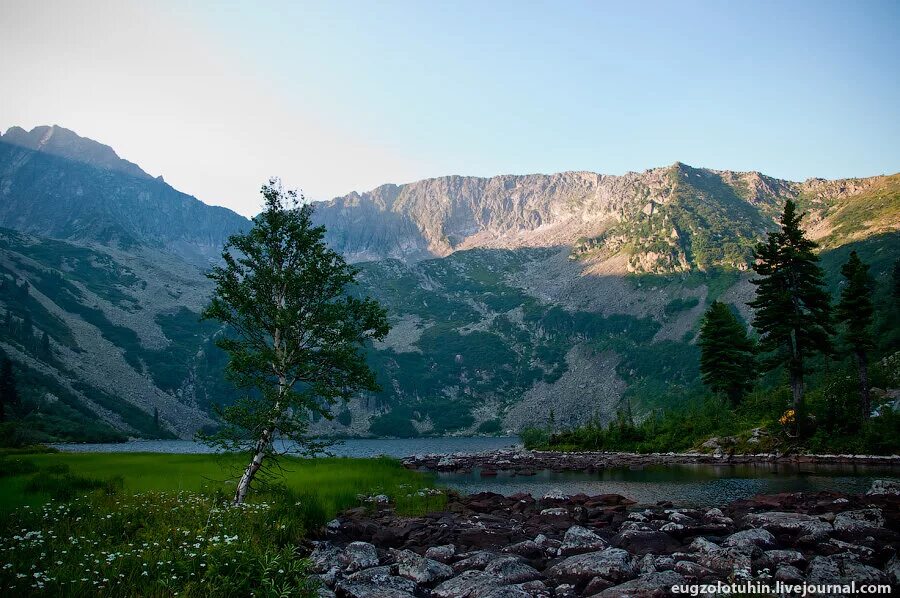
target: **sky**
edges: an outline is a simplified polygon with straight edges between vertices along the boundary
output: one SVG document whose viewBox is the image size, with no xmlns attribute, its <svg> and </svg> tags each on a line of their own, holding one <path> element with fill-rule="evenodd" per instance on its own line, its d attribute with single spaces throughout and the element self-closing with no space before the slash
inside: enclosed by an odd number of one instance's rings
<svg viewBox="0 0 900 598">
<path fill-rule="evenodd" d="M 260 208 L 259 186 L 273 174 L 311 199 L 325 199 L 378 186 L 452 174 L 484 176 L 586 170 L 615 175 L 680 162 L 702 167 L 755 171 L 792 180 L 876 175 L 900 172 L 900 1 L 769 1 L 471 2 L 177 2 L 0 0 L 0 127 L 57 124 L 112 146 L 120 155 L 201 200 L 253 216 Z"/>
</svg>

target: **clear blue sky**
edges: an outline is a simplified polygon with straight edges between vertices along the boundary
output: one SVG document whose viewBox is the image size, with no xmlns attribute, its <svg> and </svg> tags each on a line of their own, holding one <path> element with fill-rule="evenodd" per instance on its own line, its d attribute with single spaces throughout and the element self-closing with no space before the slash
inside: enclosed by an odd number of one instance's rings
<svg viewBox="0 0 900 598">
<path fill-rule="evenodd" d="M 150 38 L 138 32 L 94 51 L 95 59 L 66 65 L 67 72 L 80 69 L 93 88 L 105 81 L 118 89 L 89 95 L 96 111 L 70 109 L 75 90 L 27 109 L 0 110 L 1 125 L 55 122 L 111 144 L 125 156 L 202 199 L 252 213 L 260 178 L 275 172 L 317 199 L 375 186 L 446 174 L 483 175 L 581 170 L 618 174 L 682 161 L 695 166 L 758 171 L 784 178 L 865 176 L 900 171 L 900 2 L 721 1 L 709 2 L 347 2 L 253 3 L 133 6 Z M 91 31 L 90 9 L 111 28 L 131 17 L 90 2 L 80 7 L 69 34 L 68 47 L 99 45 L 104 29 Z M 46 39 L 21 57 L 38 69 L 55 58 L 36 56 Z M 148 75 L 121 82 L 124 59 Z M 39 7 L 19 18 L 41 23 Z M 128 97 L 128 89 L 140 89 L 140 97 Z M 28 104 L 25 92 L 13 101 Z"/>
</svg>

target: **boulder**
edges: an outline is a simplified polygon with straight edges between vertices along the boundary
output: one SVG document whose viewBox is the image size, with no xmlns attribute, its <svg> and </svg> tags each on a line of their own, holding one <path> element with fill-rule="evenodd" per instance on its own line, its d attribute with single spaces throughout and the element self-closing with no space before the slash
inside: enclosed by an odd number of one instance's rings
<svg viewBox="0 0 900 598">
<path fill-rule="evenodd" d="M 900 481 L 892 480 L 874 480 L 867 494 L 868 495 L 900 495 Z"/>
<path fill-rule="evenodd" d="M 631 529 L 622 531 L 612 539 L 612 545 L 626 550 L 637 555 L 642 555 L 650 553 L 657 554 L 669 554 L 677 550 L 681 545 L 677 540 L 667 533 L 660 531 L 644 531 Z"/>
<path fill-rule="evenodd" d="M 548 589 L 539 582 L 529 582 L 529 583 L 495 587 L 489 590 L 484 594 L 479 594 L 479 598 L 550 598 L 551 595 Z"/>
<path fill-rule="evenodd" d="M 727 537 L 723 542 L 723 546 L 728 547 L 736 547 L 757 546 L 764 549 L 774 548 L 776 544 L 775 538 L 772 533 L 765 529 L 759 528 L 755 528 L 737 532 Z"/>
<path fill-rule="evenodd" d="M 503 548 L 502 552 L 518 555 L 529 560 L 536 560 L 544 557 L 544 548 L 536 542 L 531 540 L 526 540 Z"/>
<path fill-rule="evenodd" d="M 456 550 L 454 544 L 448 544 L 446 545 L 429 547 L 425 553 L 425 557 L 447 564 L 455 555 Z"/>
<path fill-rule="evenodd" d="M 885 567 L 885 572 L 890 582 L 896 586 L 900 586 L 900 558 L 895 554 L 888 562 Z"/>
<path fill-rule="evenodd" d="M 776 567 L 783 565 L 791 565 L 797 567 L 805 567 L 807 561 L 803 554 L 795 550 L 769 550 L 765 552 L 765 554 L 771 564 Z"/>
<path fill-rule="evenodd" d="M 469 570 L 443 582 L 433 589 L 431 595 L 436 598 L 483 598 L 501 585 L 499 579 L 494 576 L 478 570 Z"/>
<path fill-rule="evenodd" d="M 340 549 L 326 542 L 319 542 L 315 547 L 309 557 L 311 565 L 311 571 L 314 573 L 322 574 L 341 565 L 340 559 L 341 551 Z"/>
<path fill-rule="evenodd" d="M 587 528 L 576 525 L 569 528 L 565 533 L 560 550 L 561 554 L 566 556 L 588 552 L 592 552 L 600 550 L 607 547 L 608 543 L 593 531 Z"/>
<path fill-rule="evenodd" d="M 721 547 L 703 538 L 695 538 L 690 547 L 695 553 L 693 557 L 697 563 L 711 570 L 727 575 L 736 580 L 744 580 L 752 577 L 752 555 L 754 551 L 758 553 L 760 549 L 754 546 L 736 547 Z"/>
<path fill-rule="evenodd" d="M 636 576 L 638 572 L 638 568 L 632 557 L 627 551 L 616 548 L 609 548 L 602 551 L 572 556 L 555 565 L 544 573 L 558 583 L 570 583 L 576 585 L 586 584 L 593 578 L 598 576 L 613 582 L 619 583 Z"/>
<path fill-rule="evenodd" d="M 447 565 L 430 558 L 424 557 L 409 550 L 391 551 L 395 559 L 398 574 L 419 584 L 427 585 L 442 581 L 453 576 L 453 569 Z"/>
<path fill-rule="evenodd" d="M 370 583 L 380 586 L 410 593 L 415 593 L 417 588 L 415 582 L 406 578 L 393 575 L 390 566 L 380 566 L 361 570 L 347 576 L 346 581 L 358 583 Z"/>
<path fill-rule="evenodd" d="M 836 555 L 834 556 L 817 556 L 812 559 L 807 570 L 807 581 L 812 584 L 848 584 L 854 580 L 857 585 L 866 584 L 882 584 L 887 583 L 887 576 L 882 572 L 874 567 L 859 562 L 855 558 Z"/>
<path fill-rule="evenodd" d="M 672 595 L 671 588 L 676 585 L 685 584 L 686 580 L 683 576 L 674 571 L 663 571 L 644 575 L 633 580 L 611 587 L 596 595 L 601 598 L 660 598 Z"/>
<path fill-rule="evenodd" d="M 373 582 L 355 582 L 347 580 L 341 580 L 336 587 L 336 594 L 344 598 L 414 598 L 414 594 L 403 590 Z"/>
<path fill-rule="evenodd" d="M 871 508 L 853 511 L 847 511 L 836 514 L 833 524 L 835 530 L 845 532 L 862 532 L 883 527 L 885 520 L 881 510 L 876 508 Z"/>
<path fill-rule="evenodd" d="M 375 546 L 366 542 L 352 542 L 346 546 L 340 555 L 339 560 L 346 572 L 351 573 L 359 570 L 377 566 L 379 561 Z"/>
<path fill-rule="evenodd" d="M 763 528 L 775 534 L 782 533 L 796 534 L 803 536 L 817 536 L 830 533 L 833 529 L 830 524 L 816 517 L 800 513 L 771 511 L 773 512 L 754 513 L 748 514 L 745 518 L 745 524 L 755 528 Z"/>
<path fill-rule="evenodd" d="M 454 572 L 458 573 L 469 570 L 483 570 L 488 563 L 497 558 L 497 554 L 486 551 L 478 551 L 472 553 L 466 554 L 463 559 L 453 564 L 453 568 Z"/>
<path fill-rule="evenodd" d="M 504 585 L 518 584 L 539 579 L 541 575 L 538 571 L 515 556 L 505 556 L 495 559 L 486 565 L 484 572 L 490 574 L 499 578 Z"/>
<path fill-rule="evenodd" d="M 714 573 L 714 571 L 695 562 L 684 560 L 676 562 L 672 570 L 685 577 L 697 580 L 712 574 Z"/>
<path fill-rule="evenodd" d="M 774 579 L 785 584 L 800 584 L 804 582 L 804 578 L 802 572 L 795 566 L 785 564 L 777 567 L 776 571 L 774 575 Z"/>
</svg>

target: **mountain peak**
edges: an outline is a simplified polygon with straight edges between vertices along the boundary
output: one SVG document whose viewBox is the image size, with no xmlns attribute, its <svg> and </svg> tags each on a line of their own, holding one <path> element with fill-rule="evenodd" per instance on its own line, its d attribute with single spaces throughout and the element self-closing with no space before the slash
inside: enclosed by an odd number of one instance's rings
<svg viewBox="0 0 900 598">
<path fill-rule="evenodd" d="M 44 125 L 34 127 L 30 132 L 18 126 L 10 127 L 5 134 L 0 135 L 0 141 L 32 150 L 84 163 L 97 168 L 124 173 L 136 177 L 150 179 L 152 177 L 135 164 L 119 157 L 111 147 L 79 135 L 73 131 L 57 125 Z"/>
</svg>

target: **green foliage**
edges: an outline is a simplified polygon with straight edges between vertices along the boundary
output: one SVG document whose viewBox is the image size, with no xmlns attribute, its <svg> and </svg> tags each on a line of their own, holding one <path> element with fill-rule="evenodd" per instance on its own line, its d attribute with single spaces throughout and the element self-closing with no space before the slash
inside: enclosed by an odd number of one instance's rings
<svg viewBox="0 0 900 598">
<path fill-rule="evenodd" d="M 252 450 L 253 458 L 238 486 L 235 501 L 242 502 L 264 458 L 274 456 L 273 440 L 281 436 L 314 453 L 321 447 L 306 436 L 310 414 L 330 417 L 330 406 L 363 390 L 375 391 L 379 387 L 360 350 L 366 342 L 383 339 L 389 330 L 385 310 L 371 298 L 360 299 L 346 293 L 359 272 L 323 242 L 325 228 L 312 226 L 312 206 L 301 205 L 295 191 L 283 191 L 279 182 L 273 179 L 262 188 L 266 209 L 254 219 L 249 233 L 232 236 L 222 251 L 223 266 L 215 266 L 208 276 L 216 284 L 213 297 L 202 318 L 217 320 L 231 329 L 235 334 L 221 337 L 216 344 L 229 354 L 227 374 L 237 387 L 251 393 L 220 412 L 225 426 L 205 440 L 224 449 Z"/>
<path fill-rule="evenodd" d="M 351 425 L 352 421 L 352 414 L 349 409 L 345 409 L 338 413 L 335 419 L 342 425 L 346 427 Z"/>
<path fill-rule="evenodd" d="M 11 360 L 5 355 L 0 352 L 0 421 L 13 418 L 21 414 L 21 402 L 17 388 Z"/>
<path fill-rule="evenodd" d="M 481 434 L 496 434 L 501 432 L 502 426 L 500 419 L 493 419 L 491 420 L 487 420 L 481 423 L 478 428 L 478 432 Z"/>
<path fill-rule="evenodd" d="M 715 300 L 704 315 L 701 327 L 699 342 L 701 348 L 700 369 L 704 383 L 715 393 L 721 393 L 728 397 L 732 404 L 736 405 L 745 393 L 752 388 L 757 374 L 755 359 L 755 345 L 748 336 L 745 328 L 738 320 L 728 306 Z"/>
<path fill-rule="evenodd" d="M 530 450 L 544 447 L 548 442 L 550 435 L 549 431 L 545 428 L 531 427 L 527 427 L 520 431 L 519 436 L 525 448 Z"/>
<path fill-rule="evenodd" d="M 428 484 L 430 478 L 403 468 L 398 462 L 386 459 L 286 460 L 284 485 L 272 487 L 257 500 L 238 507 L 226 500 L 220 483 L 201 488 L 204 479 L 222 478 L 223 458 L 210 455 L 62 454 L 21 457 L 30 467 L 19 466 L 5 477 L 0 494 L 0 556 L 7 565 L 0 572 L 0 584 L 14 595 L 95 596 L 314 596 L 317 584 L 304 559 L 306 540 L 341 510 L 360 505 L 359 495 L 388 494 L 402 514 L 419 515 L 442 507 L 446 498 Z M 125 472 L 120 480 L 108 477 L 117 471 Z M 16 504 L 27 508 L 9 509 Z"/>
<path fill-rule="evenodd" d="M 669 302 L 664 309 L 664 313 L 666 317 L 670 317 L 678 313 L 689 310 L 695 307 L 699 304 L 699 298 L 695 297 L 682 298 L 678 297 Z"/>
<path fill-rule="evenodd" d="M 397 408 L 387 413 L 373 418 L 370 424 L 369 430 L 371 434 L 378 436 L 406 438 L 412 438 L 420 436 L 417 429 L 413 426 L 408 409 Z"/>
<path fill-rule="evenodd" d="M 870 328 L 872 323 L 874 308 L 872 300 L 873 282 L 869 274 L 869 265 L 862 262 L 857 253 L 852 251 L 848 260 L 841 268 L 841 273 L 847 281 L 842 289 L 836 311 L 838 319 L 846 327 L 844 336 L 850 348 L 855 352 L 860 353 L 869 350 L 873 344 Z"/>
<path fill-rule="evenodd" d="M 761 337 L 760 349 L 774 354 L 763 363 L 770 369 L 784 364 L 790 373 L 793 392 L 793 407 L 798 415 L 798 425 L 805 417 L 802 407 L 802 392 L 805 360 L 816 353 L 830 353 L 832 333 L 830 299 L 825 289 L 824 274 L 818 264 L 819 258 L 814 252 L 817 244 L 807 239 L 800 226 L 802 215 L 797 214 L 794 202 L 787 200 L 782 217 L 780 231 L 769 233 L 767 242 L 758 244 L 755 253 L 756 261 L 752 267 L 760 277 L 750 281 L 757 286 L 756 298 L 748 304 L 755 310 L 753 325 Z"/>
<path fill-rule="evenodd" d="M 633 254 L 657 254 L 656 262 L 649 266 L 649 272 L 667 272 L 680 271 L 688 267 L 704 270 L 723 266 L 729 268 L 743 267 L 751 261 L 753 245 L 769 226 L 765 216 L 741 195 L 742 190 L 726 183 L 719 174 L 677 163 L 669 171 L 670 197 L 663 203 L 651 202 L 652 209 L 649 214 L 642 210 L 632 214 L 624 221 L 597 238 L 577 244 L 574 253 L 578 255 L 600 247 L 607 239 L 623 236 L 630 241 L 626 249 Z"/>
</svg>

